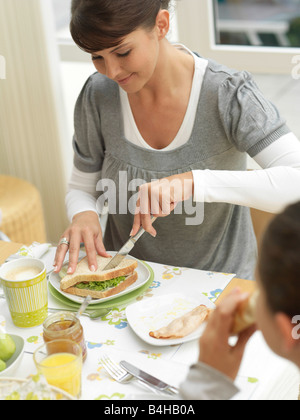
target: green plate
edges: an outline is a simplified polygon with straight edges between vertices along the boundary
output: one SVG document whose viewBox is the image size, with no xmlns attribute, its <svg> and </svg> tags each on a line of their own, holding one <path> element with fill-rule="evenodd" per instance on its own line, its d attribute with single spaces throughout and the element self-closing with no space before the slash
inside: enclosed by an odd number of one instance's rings
<svg viewBox="0 0 300 420">
<path fill-rule="evenodd" d="M 133 291 L 121 296 L 102 303 L 98 303 L 91 306 L 87 311 L 89 310 L 93 312 L 98 309 L 105 309 L 109 308 L 122 306 L 127 305 L 133 300 L 137 298 L 149 288 L 154 280 L 154 273 L 152 268 L 148 264 L 143 261 L 143 263 L 147 268 L 149 270 L 150 274 L 149 280 L 144 285 L 137 289 Z M 58 292 L 49 282 L 48 285 L 49 291 L 54 298 L 64 305 L 73 308 L 78 309 L 81 305 L 69 299 L 63 295 Z"/>
</svg>

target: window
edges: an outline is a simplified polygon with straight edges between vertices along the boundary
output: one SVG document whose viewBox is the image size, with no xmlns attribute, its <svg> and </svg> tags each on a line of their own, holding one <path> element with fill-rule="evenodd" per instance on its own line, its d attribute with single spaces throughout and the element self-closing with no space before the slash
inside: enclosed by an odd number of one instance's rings
<svg viewBox="0 0 300 420">
<path fill-rule="evenodd" d="M 52 0 L 52 3 L 55 16 L 55 25 L 59 36 L 65 36 L 65 30 L 68 29 L 70 18 L 71 0 Z"/>
<path fill-rule="evenodd" d="M 71 0 L 51 0 L 53 9 L 55 22 L 57 42 L 59 47 L 60 56 L 61 60 L 66 61 L 83 61 L 85 62 L 89 60 L 89 56 L 82 51 L 76 46 L 71 37 L 69 29 L 69 25 L 71 13 Z"/>
<path fill-rule="evenodd" d="M 237 1 L 229 0 L 215 0 L 215 13 L 216 43 L 220 45 L 240 45 L 282 47 L 300 47 L 300 0 L 241 0 Z"/>
<path fill-rule="evenodd" d="M 188 46 L 203 55 L 238 69 L 246 69 L 252 72 L 291 74 L 295 65 L 300 59 L 300 0 L 184 0 L 178 0 L 178 12 L 179 38 Z"/>
</svg>

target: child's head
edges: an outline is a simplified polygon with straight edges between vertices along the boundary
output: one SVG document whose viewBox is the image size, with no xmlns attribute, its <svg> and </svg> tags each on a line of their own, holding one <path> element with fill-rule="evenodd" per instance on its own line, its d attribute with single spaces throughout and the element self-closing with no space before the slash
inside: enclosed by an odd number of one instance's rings
<svg viewBox="0 0 300 420">
<path fill-rule="evenodd" d="M 265 234 L 262 242 L 261 253 L 258 265 L 258 276 L 261 295 L 258 305 L 258 319 L 259 325 L 269 346 L 279 355 L 287 358 L 300 366 L 300 202 L 288 207 L 283 213 L 275 217 L 269 226 Z"/>
<path fill-rule="evenodd" d="M 73 38 L 76 44 L 85 51 L 91 53 L 118 46 L 126 36 L 138 29 L 152 30 L 155 26 L 157 16 L 160 10 L 164 9 L 168 10 L 170 0 L 72 0 L 72 16 L 70 26 L 70 30 Z"/>
</svg>

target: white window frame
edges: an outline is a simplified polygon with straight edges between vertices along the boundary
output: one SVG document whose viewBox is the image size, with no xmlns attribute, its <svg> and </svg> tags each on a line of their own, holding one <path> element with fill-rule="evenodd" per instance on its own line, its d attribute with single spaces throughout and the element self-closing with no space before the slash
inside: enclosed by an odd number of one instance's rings
<svg viewBox="0 0 300 420">
<path fill-rule="evenodd" d="M 197 52 L 206 58 L 210 58 L 221 63 L 238 70 L 247 70 L 254 73 L 281 74 L 294 74 L 300 63 L 300 48 L 291 48 L 252 46 L 242 46 L 220 45 L 216 44 L 215 37 L 214 7 L 213 0 L 177 0 L 177 15 L 179 40 L 191 49 Z"/>
</svg>

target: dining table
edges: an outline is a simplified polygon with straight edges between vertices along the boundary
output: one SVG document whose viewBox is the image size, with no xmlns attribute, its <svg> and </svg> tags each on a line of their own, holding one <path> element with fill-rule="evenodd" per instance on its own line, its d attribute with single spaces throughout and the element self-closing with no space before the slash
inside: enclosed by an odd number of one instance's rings
<svg viewBox="0 0 300 420">
<path fill-rule="evenodd" d="M 187 296 L 207 300 L 217 306 L 231 290 L 238 287 L 244 292 L 252 293 L 256 287 L 255 280 L 238 279 L 234 273 L 222 273 L 211 271 L 204 271 L 183 267 L 177 267 L 146 261 L 144 263 L 151 273 L 151 281 L 133 293 L 131 298 L 121 300 L 113 299 L 107 302 L 107 312 L 97 319 L 91 319 L 88 313 L 80 318 L 84 333 L 88 354 L 83 366 L 81 400 L 132 401 L 166 399 L 163 395 L 144 386 L 134 379 L 125 383 L 116 382 L 106 371 L 101 362 L 101 356 L 107 355 L 118 364 L 122 359 L 131 363 L 172 386 L 177 387 L 185 380 L 191 365 L 197 362 L 199 355 L 199 339 L 174 344 L 154 345 L 143 339 L 137 332 L 127 316 L 129 312 L 134 314 L 135 304 L 150 308 L 159 299 L 168 299 L 175 295 L 183 298 Z M 299 388 L 299 371 L 294 365 L 274 354 L 268 347 L 261 333 L 257 331 L 252 337 L 247 345 L 243 361 L 236 380 L 236 384 L 240 391 L 233 400 L 297 400 Z M 21 336 L 25 341 L 25 348 L 22 360 L 14 374 L 14 378 L 28 379 L 36 373 L 33 357 L 34 351 L 43 344 L 43 326 L 25 329 L 17 328 L 12 322 L 6 300 L 2 293 L 0 301 L 0 328 L 8 333 Z M 56 310 L 73 309 L 53 291 L 49 282 L 48 287 L 48 298 L 49 314 Z M 17 253 L 23 245 L 11 242 L 0 242 L 0 265 L 4 263 L 10 256 Z M 41 259 L 46 263 L 47 273 L 51 273 L 56 247 L 51 245 Z"/>
</svg>

